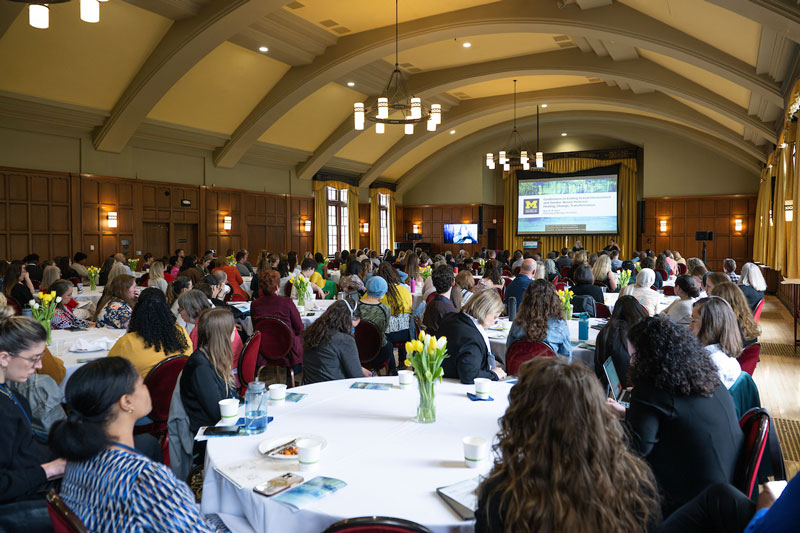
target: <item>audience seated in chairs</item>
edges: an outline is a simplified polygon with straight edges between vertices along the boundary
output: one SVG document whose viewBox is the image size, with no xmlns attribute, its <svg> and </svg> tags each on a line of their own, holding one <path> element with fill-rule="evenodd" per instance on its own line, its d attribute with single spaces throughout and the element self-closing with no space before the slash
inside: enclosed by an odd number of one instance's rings
<svg viewBox="0 0 800 533">
<path fill-rule="evenodd" d="M 168 283 L 164 277 L 164 264 L 160 261 L 154 261 L 150 267 L 147 285 L 148 287 L 152 287 L 160 289 L 166 295 L 168 287 Z"/>
<path fill-rule="evenodd" d="M 695 301 L 699 296 L 699 291 L 694 282 L 694 278 L 687 275 L 681 275 L 676 278 L 674 289 L 674 294 L 680 298 L 673 302 L 665 309 L 661 313 L 669 318 L 677 324 L 688 327 L 691 322 L 692 314 L 692 307 Z"/>
<path fill-rule="evenodd" d="M 439 324 L 444 317 L 449 314 L 458 312 L 458 306 L 453 302 L 454 298 L 453 294 L 454 290 L 460 297 L 460 292 L 455 286 L 455 277 L 452 268 L 445 263 L 435 267 L 431 276 L 431 279 L 436 292 L 431 301 L 426 305 L 422 320 L 422 324 L 426 331 L 429 335 L 438 336 Z"/>
<path fill-rule="evenodd" d="M 254 325 L 264 318 L 272 318 L 279 319 L 291 329 L 294 336 L 292 347 L 286 357 L 289 366 L 296 367 L 296 371 L 300 370 L 299 365 L 303 363 L 303 346 L 302 337 L 304 326 L 298 309 L 291 299 L 277 294 L 280 284 L 279 272 L 273 270 L 260 271 L 258 275 L 261 294 L 251 305 L 250 316 Z"/>
<path fill-rule="evenodd" d="M 322 288 L 325 284 L 324 280 L 318 272 L 316 272 L 317 264 L 312 258 L 304 258 L 301 264 L 301 270 L 299 275 L 301 275 L 309 280 L 306 290 L 306 302 L 314 299 L 315 295 L 321 299 L 326 298 Z M 297 289 L 292 284 L 291 297 L 297 299 Z"/>
<path fill-rule="evenodd" d="M 622 296 L 617 301 L 610 319 L 600 331 L 596 339 L 595 362 L 594 366 L 596 375 L 604 387 L 608 386 L 607 378 L 603 369 L 603 364 L 610 356 L 623 389 L 629 386 L 627 375 L 630 364 L 631 353 L 629 353 L 627 340 L 630 329 L 648 316 L 646 311 L 633 296 Z"/>
<path fill-rule="evenodd" d="M 195 330 L 197 321 L 204 310 L 214 307 L 205 294 L 200 290 L 196 288 L 182 293 L 177 299 L 178 309 L 178 316 L 182 321 L 181 325 L 186 330 L 193 342 L 194 350 L 198 349 L 195 344 L 197 338 L 197 334 Z"/>
<path fill-rule="evenodd" d="M 737 321 L 742 342 L 743 349 L 757 342 L 762 330 L 756 322 L 743 293 L 735 283 L 731 282 L 726 282 L 715 285 L 711 291 L 711 295 L 720 297 L 727 301 L 731 306 Z"/>
<path fill-rule="evenodd" d="M 314 322 L 303 332 L 303 380 L 306 385 L 325 381 L 372 376 L 372 372 L 362 367 L 359 360 L 357 347 L 352 332 L 360 320 L 360 312 L 357 305 L 345 300 L 335 302 Z"/>
<path fill-rule="evenodd" d="M 390 375 L 397 375 L 397 362 L 395 361 L 392 344 L 387 340 L 385 334 L 388 327 L 391 315 L 391 310 L 386 304 L 381 302 L 382 298 L 386 295 L 388 288 L 386 281 L 379 276 L 373 276 L 366 284 L 366 293 L 358 305 L 361 321 L 373 324 L 380 335 L 381 341 L 379 352 L 375 358 L 370 362 L 370 368 L 380 368 L 384 363 L 388 363 L 388 370 Z"/>
<path fill-rule="evenodd" d="M 135 279 L 131 276 L 122 274 L 113 279 L 104 289 L 103 294 L 98 303 L 93 319 L 97 327 L 107 327 L 115 329 L 128 329 L 136 301 L 136 290 Z"/>
<path fill-rule="evenodd" d="M 26 305 L 33 299 L 33 293 L 36 292 L 25 266 L 17 264 L 10 264 L 3 278 L 2 285 L 2 291 L 5 296 L 14 299 L 20 307 Z"/>
<path fill-rule="evenodd" d="M 56 293 L 56 297 L 62 299 L 56 305 L 51 323 L 52 329 L 61 329 L 84 328 L 90 327 L 91 323 L 75 315 L 69 305 L 72 301 L 72 296 L 74 289 L 73 284 L 66 280 L 58 280 L 51 284 L 51 289 Z M 82 317 L 86 317 L 89 312 L 83 309 L 78 309 Z"/>
<path fill-rule="evenodd" d="M 718 377 L 728 390 L 738 378 L 741 372 L 741 368 L 736 358 L 741 354 L 742 350 L 741 338 L 734 313 L 729 303 L 720 297 L 711 297 L 698 300 L 694 304 L 689 329 L 705 348 L 715 366 L 718 370 Z"/>
<path fill-rule="evenodd" d="M 659 294 L 651 288 L 655 279 L 655 274 L 651 268 L 642 268 L 636 277 L 636 281 L 633 285 L 628 285 L 620 291 L 620 296 L 631 295 L 643 306 L 650 316 L 655 315 L 659 299 Z"/>
<path fill-rule="evenodd" d="M 522 299 L 514 322 L 509 333 L 506 344 L 509 349 L 518 340 L 542 341 L 549 345 L 555 353 L 572 361 L 572 346 L 570 340 L 569 329 L 564 318 L 563 309 L 558 295 L 553 285 L 545 280 L 535 280 L 529 284 Z"/>
</svg>

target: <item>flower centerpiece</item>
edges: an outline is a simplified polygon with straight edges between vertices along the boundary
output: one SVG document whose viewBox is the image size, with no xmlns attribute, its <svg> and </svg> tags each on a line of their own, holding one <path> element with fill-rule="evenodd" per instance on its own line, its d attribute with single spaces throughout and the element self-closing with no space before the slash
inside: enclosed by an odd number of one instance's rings
<svg viewBox="0 0 800 533">
<path fill-rule="evenodd" d="M 641 271 L 642 266 L 641 265 L 641 261 L 637 261 L 639 262 L 634 263 L 635 268 L 637 272 Z"/>
<path fill-rule="evenodd" d="M 293 286 L 297 294 L 297 303 L 298 309 L 302 312 L 305 305 L 310 281 L 301 274 L 292 276 L 289 281 Z"/>
<path fill-rule="evenodd" d="M 485 272 L 485 261 L 483 258 L 479 258 L 478 261 L 480 266 L 480 270 L 481 274 L 484 274 Z"/>
<path fill-rule="evenodd" d="M 573 297 L 573 291 L 567 288 L 557 291 L 559 296 L 566 320 L 571 320 L 573 311 L 572 299 Z"/>
<path fill-rule="evenodd" d="M 442 362 L 448 356 L 447 349 L 447 339 L 443 337 L 436 338 L 421 331 L 418 339 L 406 342 L 407 357 L 405 364 L 412 367 L 419 384 L 419 401 L 416 420 L 423 423 L 436 422 L 435 397 L 434 383 L 442 379 L 443 375 Z"/>
<path fill-rule="evenodd" d="M 28 302 L 31 308 L 33 318 L 40 322 L 47 332 L 47 345 L 51 345 L 51 323 L 57 304 L 62 301 L 62 297 L 56 297 L 55 290 L 48 293 L 38 292 L 38 298 L 41 303 L 33 299 Z"/>
<path fill-rule="evenodd" d="M 132 272 L 136 272 L 139 261 L 139 259 L 128 259 L 127 262 Z"/>
<path fill-rule="evenodd" d="M 424 283 L 425 282 L 426 282 L 428 278 L 432 275 L 432 268 L 429 266 L 425 266 L 420 269 L 420 275 Z"/>
<path fill-rule="evenodd" d="M 88 275 L 90 282 L 90 290 L 96 290 L 97 286 L 97 282 L 100 270 L 98 267 L 92 266 L 87 267 Z"/>
<path fill-rule="evenodd" d="M 620 272 L 617 284 L 618 288 L 620 291 L 630 283 L 631 277 L 631 271 L 628 269 Z"/>
<path fill-rule="evenodd" d="M 226 262 L 227 266 L 236 266 L 236 260 L 235 255 L 231 254 L 233 255 L 226 256 Z"/>
</svg>

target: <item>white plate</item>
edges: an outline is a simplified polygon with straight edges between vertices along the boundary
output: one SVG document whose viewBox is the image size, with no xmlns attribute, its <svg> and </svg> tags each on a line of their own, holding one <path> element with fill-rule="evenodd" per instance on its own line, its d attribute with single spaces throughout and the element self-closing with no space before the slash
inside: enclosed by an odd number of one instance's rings
<svg viewBox="0 0 800 533">
<path fill-rule="evenodd" d="M 322 444 L 320 449 L 325 449 L 327 442 L 324 438 L 318 435 L 306 433 L 301 433 L 299 434 L 293 434 L 285 435 L 271 439 L 265 440 L 259 443 L 258 447 L 259 453 L 263 454 L 267 451 L 294 440 L 304 439 L 305 438 L 319 440 Z M 270 458 L 280 460 L 296 461 L 298 456 L 269 455 Z"/>
</svg>

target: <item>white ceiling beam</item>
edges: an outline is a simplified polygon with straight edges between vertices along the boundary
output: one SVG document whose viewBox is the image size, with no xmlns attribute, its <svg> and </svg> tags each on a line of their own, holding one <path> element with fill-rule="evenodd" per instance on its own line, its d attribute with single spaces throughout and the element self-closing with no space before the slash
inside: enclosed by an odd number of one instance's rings
<svg viewBox="0 0 800 533">
<path fill-rule="evenodd" d="M 800 43 L 800 4 L 793 0 L 706 0 L 712 3 L 757 22 L 775 31 L 796 43 Z"/>
</svg>

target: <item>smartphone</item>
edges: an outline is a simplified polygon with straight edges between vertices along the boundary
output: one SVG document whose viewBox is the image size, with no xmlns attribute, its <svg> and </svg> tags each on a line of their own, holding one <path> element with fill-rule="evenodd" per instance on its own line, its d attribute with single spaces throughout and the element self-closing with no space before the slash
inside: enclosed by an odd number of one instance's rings
<svg viewBox="0 0 800 533">
<path fill-rule="evenodd" d="M 303 482 L 304 478 L 296 474 L 291 473 L 287 473 L 270 480 L 253 488 L 254 492 L 270 497 L 280 493 Z"/>
<path fill-rule="evenodd" d="M 204 432 L 204 436 L 231 436 L 239 434 L 244 427 L 236 425 L 232 425 L 230 426 L 211 426 L 206 428 Z"/>
</svg>

